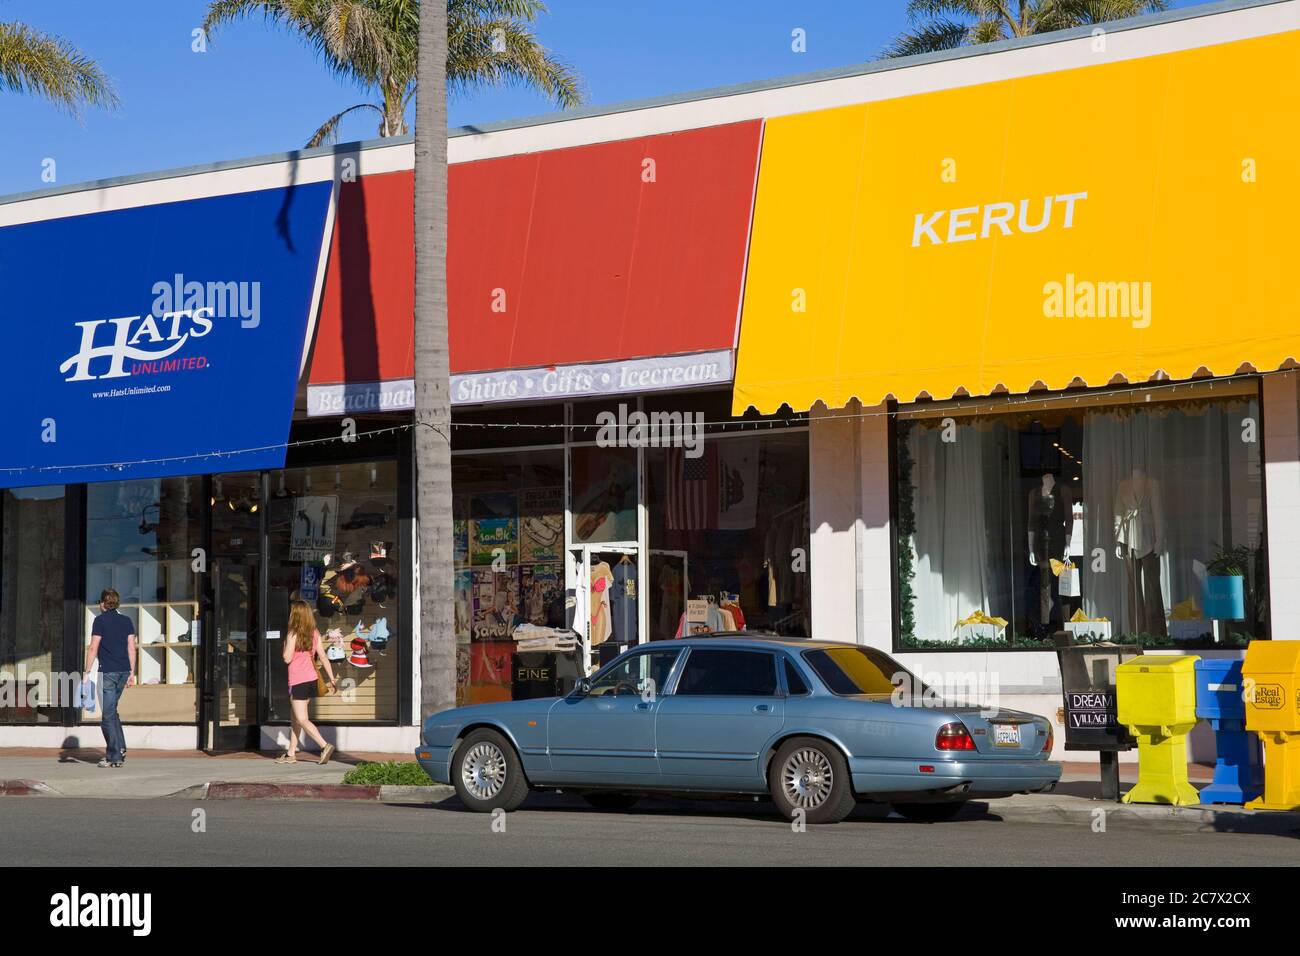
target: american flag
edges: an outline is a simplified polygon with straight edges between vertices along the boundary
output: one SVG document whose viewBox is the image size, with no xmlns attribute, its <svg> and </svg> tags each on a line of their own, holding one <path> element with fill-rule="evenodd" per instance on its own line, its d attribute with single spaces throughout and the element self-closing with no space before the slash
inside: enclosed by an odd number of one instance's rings
<svg viewBox="0 0 1300 956">
<path fill-rule="evenodd" d="M 668 449 L 667 525 L 670 530 L 697 530 L 715 528 L 718 511 L 718 461 L 714 443 L 705 442 L 704 454 L 694 458 L 687 457 L 683 448 Z"/>
</svg>

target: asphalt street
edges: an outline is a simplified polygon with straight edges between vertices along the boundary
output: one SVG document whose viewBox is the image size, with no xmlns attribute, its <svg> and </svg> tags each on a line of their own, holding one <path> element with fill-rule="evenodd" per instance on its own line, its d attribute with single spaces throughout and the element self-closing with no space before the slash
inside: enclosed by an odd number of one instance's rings
<svg viewBox="0 0 1300 956">
<path fill-rule="evenodd" d="M 1007 822 L 976 804 L 950 823 L 922 824 L 884 817 L 881 808 L 862 807 L 845 823 L 795 832 L 764 803 L 708 803 L 649 799 L 629 812 L 598 812 L 565 795 L 533 795 L 521 810 L 504 817 L 504 830 L 489 816 L 466 812 L 454 798 L 435 806 L 326 801 L 141 799 L 5 798 L 0 804 L 0 866 L 284 865 L 327 866 L 370 865 L 745 865 L 961 866 L 998 865 L 1211 866 L 1300 864 L 1300 832 L 1282 835 L 1197 831 L 1127 822 L 1097 832 L 1085 824 Z"/>
</svg>

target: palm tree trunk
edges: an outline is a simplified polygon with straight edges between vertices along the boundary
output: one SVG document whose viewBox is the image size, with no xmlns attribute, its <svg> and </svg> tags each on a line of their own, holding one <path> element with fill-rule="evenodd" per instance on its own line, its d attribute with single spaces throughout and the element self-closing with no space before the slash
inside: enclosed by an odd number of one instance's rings
<svg viewBox="0 0 1300 956">
<path fill-rule="evenodd" d="M 416 407 L 415 448 L 417 495 L 421 717 L 455 705 L 456 648 L 453 621 L 452 533 L 448 329 L 446 271 L 447 225 L 447 111 L 446 102 L 447 12 L 444 2 L 420 3 L 420 36 L 418 60 L 414 171 L 415 275 L 415 304 L 414 308 Z"/>
<path fill-rule="evenodd" d="M 384 138 L 403 135 L 407 132 L 404 107 L 405 103 L 404 89 L 390 81 L 385 83 L 383 87 L 383 109 L 384 113 L 379 132 L 380 137 Z"/>
</svg>

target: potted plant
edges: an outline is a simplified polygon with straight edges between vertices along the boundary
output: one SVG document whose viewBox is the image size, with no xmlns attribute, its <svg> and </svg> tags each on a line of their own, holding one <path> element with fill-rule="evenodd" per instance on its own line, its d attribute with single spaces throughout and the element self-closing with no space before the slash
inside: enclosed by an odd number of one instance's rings
<svg viewBox="0 0 1300 956">
<path fill-rule="evenodd" d="M 1222 620 L 1240 620 L 1245 618 L 1245 578 L 1252 559 L 1252 549 L 1245 545 L 1228 547 L 1216 546 L 1216 555 L 1207 565 L 1204 593 L 1205 614 L 1207 618 Z"/>
</svg>

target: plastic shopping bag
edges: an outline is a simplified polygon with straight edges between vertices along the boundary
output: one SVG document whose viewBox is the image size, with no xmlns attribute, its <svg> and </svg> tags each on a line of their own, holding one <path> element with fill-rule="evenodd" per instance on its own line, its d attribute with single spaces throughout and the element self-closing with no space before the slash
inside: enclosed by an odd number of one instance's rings
<svg viewBox="0 0 1300 956">
<path fill-rule="evenodd" d="M 97 706 L 97 689 L 98 661 L 96 660 L 89 674 L 87 674 L 74 695 L 74 703 L 87 713 L 94 713 Z"/>
</svg>

